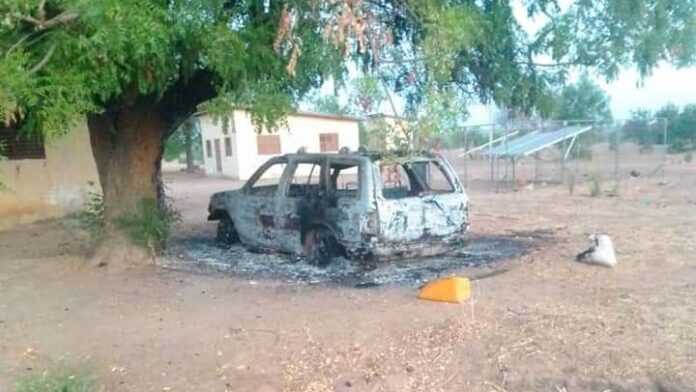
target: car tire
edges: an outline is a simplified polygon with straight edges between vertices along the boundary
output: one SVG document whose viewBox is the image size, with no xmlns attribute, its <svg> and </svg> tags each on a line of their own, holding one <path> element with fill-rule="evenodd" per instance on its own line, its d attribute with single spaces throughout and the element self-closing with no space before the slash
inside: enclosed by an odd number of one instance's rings
<svg viewBox="0 0 696 392">
<path fill-rule="evenodd" d="M 339 245 L 332 233 L 328 230 L 324 228 L 317 228 L 309 231 L 305 234 L 303 246 L 306 259 L 309 264 L 321 267 L 324 267 L 331 263 L 332 259 L 339 255 Z"/>
<path fill-rule="evenodd" d="M 219 244 L 227 246 L 231 245 L 235 243 L 239 242 L 239 238 L 234 223 L 230 217 L 226 213 L 218 222 L 216 239 Z"/>
</svg>

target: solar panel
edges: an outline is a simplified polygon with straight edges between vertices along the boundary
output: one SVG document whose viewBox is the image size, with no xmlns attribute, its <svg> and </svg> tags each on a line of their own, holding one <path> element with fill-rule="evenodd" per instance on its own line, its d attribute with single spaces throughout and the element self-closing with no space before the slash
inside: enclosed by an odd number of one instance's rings
<svg viewBox="0 0 696 392">
<path fill-rule="evenodd" d="M 541 150 L 560 142 L 574 137 L 592 129 L 590 126 L 571 126 L 548 132 L 536 131 L 497 145 L 491 149 L 487 149 L 482 152 L 486 155 L 492 155 L 498 157 L 505 157 L 512 158 L 522 156 L 527 156 Z"/>
</svg>

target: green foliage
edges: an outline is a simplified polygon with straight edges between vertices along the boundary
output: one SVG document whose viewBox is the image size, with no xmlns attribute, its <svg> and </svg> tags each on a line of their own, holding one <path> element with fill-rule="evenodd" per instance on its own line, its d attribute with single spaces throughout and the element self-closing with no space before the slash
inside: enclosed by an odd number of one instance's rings
<svg viewBox="0 0 696 392">
<path fill-rule="evenodd" d="M 669 123 L 668 130 L 668 136 L 671 141 L 670 146 L 672 151 L 679 152 L 696 149 L 696 104 L 691 104 L 685 106 L 674 120 L 673 122 Z"/>
<path fill-rule="evenodd" d="M 349 108 L 345 106 L 341 105 L 340 101 L 336 95 L 319 95 L 313 97 L 310 101 L 311 106 L 313 111 L 320 113 L 338 115 L 348 115 L 352 114 Z"/>
<path fill-rule="evenodd" d="M 696 25 L 693 21 L 696 10 L 692 1 L 652 0 L 639 1 L 629 0 L 589 1 L 574 1 L 564 9 L 559 8 L 557 1 L 540 0 L 526 2 L 529 12 L 532 16 L 542 14 L 550 16 L 550 20 L 535 37 L 532 46 L 535 53 L 548 53 L 554 62 L 566 62 L 580 65 L 593 66 L 601 74 L 610 80 L 616 78 L 622 67 L 636 66 L 641 76 L 647 76 L 662 61 L 682 66 L 694 64 L 696 51 Z"/>
<path fill-rule="evenodd" d="M 95 377 L 83 370 L 79 370 L 57 369 L 24 377 L 17 381 L 15 392 L 97 392 Z"/>
<path fill-rule="evenodd" d="M 101 192 L 95 189 L 91 189 L 87 195 L 87 200 L 81 211 L 78 212 L 77 217 L 80 224 L 83 228 L 89 232 L 93 242 L 97 242 L 102 236 L 105 224 L 104 213 L 104 201 Z"/>
<path fill-rule="evenodd" d="M 633 141 L 640 145 L 641 152 L 648 152 L 652 150 L 654 144 L 659 144 L 663 136 L 662 129 L 656 126 L 657 123 L 650 112 L 645 109 L 638 109 L 631 112 L 631 118 L 623 125 L 622 133 L 625 139 Z"/>
<path fill-rule="evenodd" d="M 593 197 L 597 197 L 601 196 L 602 192 L 602 179 L 600 175 L 595 173 L 590 176 L 590 196 Z"/>
<path fill-rule="evenodd" d="M 170 2 L 154 2 L 146 0 L 1 0 L 0 5 L 0 89 L 0 122 L 19 122 L 26 131 L 40 131 L 44 134 L 66 132 L 81 115 L 132 102 L 139 96 L 154 96 L 164 100 L 171 99 L 178 104 L 169 106 L 173 118 L 189 114 L 192 108 L 181 103 L 191 96 L 216 97 L 230 105 L 250 107 L 256 114 L 254 118 L 266 127 L 288 111 L 299 96 L 310 88 L 318 86 L 323 75 L 342 72 L 341 54 L 323 36 L 317 19 L 308 17 L 311 5 L 303 1 L 293 4 L 299 16 L 293 32 L 302 43 L 302 51 L 291 73 L 286 68 L 291 54 L 274 44 L 282 6 L 275 2 L 268 6 L 256 1 L 227 2 L 217 1 L 178 0 Z M 207 82 L 187 85 L 186 81 L 194 78 Z"/>
<path fill-rule="evenodd" d="M 575 172 L 570 171 L 568 174 L 566 180 L 568 188 L 569 194 L 570 196 L 574 195 L 575 186 L 576 184 L 576 176 Z"/>
<path fill-rule="evenodd" d="M 696 104 L 686 105 L 680 110 L 676 105 L 668 104 L 653 114 L 646 110 L 640 109 L 632 112 L 631 119 L 624 125 L 623 130 L 625 137 L 638 143 L 643 151 L 650 150 L 654 144 L 664 144 L 665 130 L 669 152 L 676 153 L 690 151 L 696 149 Z"/>
<path fill-rule="evenodd" d="M 387 97 L 381 82 L 376 77 L 370 76 L 363 76 L 353 80 L 351 84 L 351 90 L 349 100 L 354 112 L 363 116 L 375 113 Z"/>
<path fill-rule="evenodd" d="M 163 158 L 169 161 L 173 161 L 178 159 L 189 151 L 193 154 L 192 159 L 199 161 L 203 159 L 200 126 L 197 118 L 192 116 L 181 124 L 177 129 L 166 141 Z"/>
<path fill-rule="evenodd" d="M 467 150 L 488 142 L 489 135 L 477 129 L 468 129 L 462 128 L 457 130 L 453 130 L 440 135 L 444 148 L 462 148 Z"/>
<path fill-rule="evenodd" d="M 693 152 L 689 152 L 684 155 L 684 161 L 687 163 L 691 163 L 693 160 Z"/>
<path fill-rule="evenodd" d="M 600 122 L 606 122 L 612 120 L 612 115 L 610 107 L 610 98 L 598 85 L 591 80 L 588 74 L 584 73 L 575 84 L 567 86 L 562 89 L 555 108 L 553 112 L 553 118 L 559 120 L 584 120 Z"/>
<path fill-rule="evenodd" d="M 165 248 L 166 243 L 169 238 L 174 225 L 180 221 L 180 215 L 171 205 L 159 206 L 157 201 L 153 199 L 142 199 L 139 204 L 137 211 L 125 215 L 117 219 L 116 223 L 130 238 L 136 244 L 142 246 L 150 250 L 155 255 Z"/>
</svg>

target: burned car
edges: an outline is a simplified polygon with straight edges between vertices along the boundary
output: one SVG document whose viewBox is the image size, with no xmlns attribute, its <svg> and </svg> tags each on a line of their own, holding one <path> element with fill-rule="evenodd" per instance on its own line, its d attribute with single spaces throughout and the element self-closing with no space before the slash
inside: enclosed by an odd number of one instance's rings
<svg viewBox="0 0 696 392">
<path fill-rule="evenodd" d="M 445 253 L 462 244 L 469 227 L 468 198 L 451 165 L 441 156 L 429 153 L 411 154 L 384 154 L 342 151 L 338 153 L 298 153 L 274 157 L 259 168 L 241 189 L 216 193 L 210 199 L 208 220 L 218 221 L 217 240 L 227 245 L 239 241 L 249 249 L 262 251 L 278 251 L 306 257 L 309 262 L 323 266 L 335 255 L 341 254 L 353 259 L 371 259 L 382 260 L 399 257 L 431 256 Z"/>
</svg>

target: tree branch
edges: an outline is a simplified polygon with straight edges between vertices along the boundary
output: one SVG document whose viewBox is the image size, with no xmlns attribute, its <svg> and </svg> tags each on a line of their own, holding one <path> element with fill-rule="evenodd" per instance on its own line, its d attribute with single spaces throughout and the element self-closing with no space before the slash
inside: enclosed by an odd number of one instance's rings
<svg viewBox="0 0 696 392">
<path fill-rule="evenodd" d="M 48 20 L 44 19 L 38 19 L 28 15 L 23 15 L 19 17 L 19 19 L 28 23 L 34 25 L 36 30 L 41 31 L 50 29 L 59 25 L 67 24 L 77 19 L 80 15 L 76 11 L 72 11 L 68 10 L 63 12 Z"/>
<path fill-rule="evenodd" d="M 18 48 L 32 36 L 32 34 L 27 34 L 21 38 L 15 43 L 5 52 L 5 56 L 9 56 L 12 52 Z"/>
<path fill-rule="evenodd" d="M 79 18 L 79 13 L 72 11 L 65 11 L 60 14 L 44 22 L 41 26 L 42 30 L 50 29 L 56 26 L 69 23 Z"/>
<path fill-rule="evenodd" d="M 35 65 L 28 73 L 29 75 L 33 75 L 34 74 L 43 68 L 48 62 L 54 53 L 57 45 L 53 44 L 49 49 L 40 62 Z"/>
<path fill-rule="evenodd" d="M 41 0 L 38 6 L 38 9 L 37 14 L 40 20 L 45 20 L 46 16 L 45 8 L 46 0 Z"/>
</svg>

